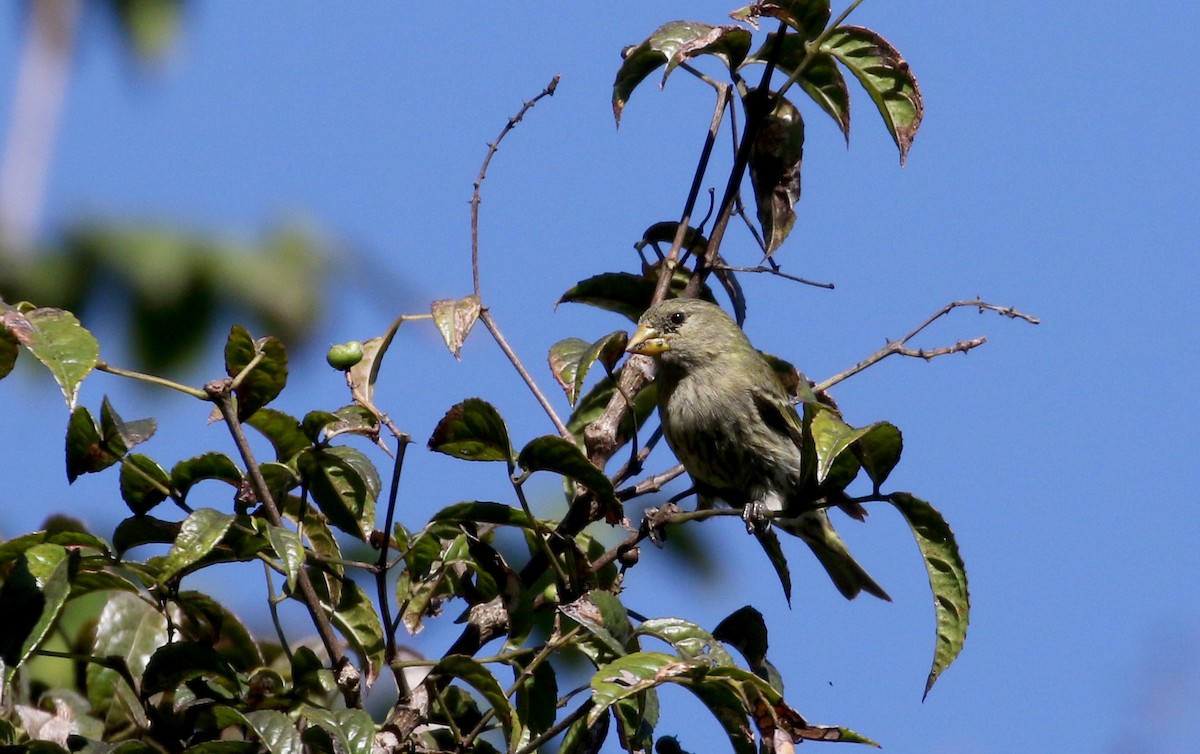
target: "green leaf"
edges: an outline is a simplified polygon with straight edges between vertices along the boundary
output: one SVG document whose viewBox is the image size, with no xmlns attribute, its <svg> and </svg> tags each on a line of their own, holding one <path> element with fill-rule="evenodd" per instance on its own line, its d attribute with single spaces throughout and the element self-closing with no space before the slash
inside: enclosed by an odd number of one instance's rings
<svg viewBox="0 0 1200 754">
<path fill-rule="evenodd" d="M 120 459 L 104 446 L 98 427 L 89 411 L 83 405 L 73 409 L 68 424 L 66 439 L 66 461 L 68 481 L 72 484 L 81 474 L 98 472 L 117 462 Z"/>
<path fill-rule="evenodd" d="M 477 295 L 472 294 L 460 299 L 433 300 L 431 307 L 432 314 L 436 327 L 456 360 L 461 360 L 461 348 L 467 336 L 480 315 L 481 303 Z"/>
<path fill-rule="evenodd" d="M 530 737 L 538 735 L 551 727 L 555 723 L 558 695 L 557 676 L 551 663 L 544 661 L 538 664 L 517 687 L 515 698 L 516 714 L 517 720 L 522 723 Z M 520 659 L 514 663 L 514 672 L 519 674 L 525 671 L 527 667 Z"/>
<path fill-rule="evenodd" d="M 662 683 L 691 672 L 695 666 L 691 663 L 671 655 L 659 652 L 634 652 L 617 658 L 599 668 L 591 680 L 593 708 L 589 712 L 587 718 L 591 725 L 612 706 L 619 701 L 650 690 Z"/>
<path fill-rule="evenodd" d="M 640 251 L 648 245 L 653 245 L 657 248 L 663 244 L 672 244 L 677 233 L 680 223 L 676 221 L 664 221 L 653 224 L 645 231 L 641 240 L 635 244 L 635 249 Z M 705 252 L 707 248 L 707 239 L 699 229 L 689 226 L 685 231 L 684 238 L 681 248 L 695 256 L 699 255 Z"/>
<path fill-rule="evenodd" d="M 97 657 L 106 658 L 113 657 L 124 663 L 135 683 L 144 673 L 149 659 L 158 648 L 168 642 L 166 619 L 143 599 L 133 594 L 118 592 L 111 595 L 102 610 L 96 625 L 92 654 Z M 107 731 L 123 728 L 132 723 L 144 728 L 148 724 L 144 710 L 137 696 L 138 689 L 129 687 L 117 671 L 98 663 L 88 663 L 86 673 L 87 696 L 92 705 L 93 714 L 105 722 Z"/>
<path fill-rule="evenodd" d="M 629 273 L 606 273 L 582 280 L 562 295 L 558 303 L 582 303 L 623 315 L 636 324 L 642 313 L 650 306 L 657 283 L 658 270 L 657 265 L 644 275 Z M 683 292 L 691 272 L 681 267 L 676 269 L 671 282 L 668 297 L 676 296 Z M 714 304 L 713 292 L 707 285 L 703 285 L 699 297 Z"/>
<path fill-rule="evenodd" d="M 467 656 L 453 654 L 447 656 L 437 663 L 431 671 L 431 675 L 458 678 L 474 688 L 492 707 L 504 730 L 505 740 L 511 740 L 513 727 L 512 711 L 504 690 L 496 679 L 482 664 Z"/>
<path fill-rule="evenodd" d="M 210 508 L 200 508 L 193 512 L 182 524 L 173 545 L 162 564 L 162 569 L 158 579 L 159 586 L 164 584 L 208 555 L 219 544 L 231 527 L 236 517 Z"/>
<path fill-rule="evenodd" d="M 236 324 L 231 330 L 225 349 L 226 372 L 231 377 L 237 377 L 261 352 L 262 358 L 252 370 L 245 375 L 236 390 L 238 405 L 238 420 L 244 422 L 259 409 L 267 405 L 279 395 L 286 383 L 288 374 L 286 349 L 278 339 L 270 337 L 253 340 L 248 330 Z"/>
<path fill-rule="evenodd" d="M 755 532 L 756 539 L 767 556 L 781 584 L 786 600 L 790 606 L 792 586 L 789 566 L 773 527 L 762 532 Z"/>
<path fill-rule="evenodd" d="M 43 543 L 28 548 L 22 553 L 6 576 L 0 591 L 0 615 L 6 616 L 0 623 L 0 656 L 3 660 L 5 674 L 4 683 L 9 683 L 13 672 L 43 643 L 58 617 L 69 595 L 73 558 L 62 545 Z"/>
<path fill-rule="evenodd" d="M 400 325 L 405 321 L 403 315 L 394 320 L 384 335 L 369 339 L 363 343 L 363 358 L 346 374 L 351 393 L 355 400 L 365 405 L 373 405 L 373 392 L 384 357 L 389 348 Z"/>
<path fill-rule="evenodd" d="M 636 635 L 652 636 L 670 644 L 678 653 L 682 659 L 700 662 L 706 661 L 715 666 L 729 666 L 735 664 L 733 659 L 712 634 L 695 624 L 678 618 L 662 618 L 643 621 L 636 630 Z"/>
<path fill-rule="evenodd" d="M 533 439 L 520 452 L 517 463 L 528 472 L 549 471 L 563 475 L 587 487 L 606 508 L 606 518 L 619 520 L 622 512 L 621 503 L 617 498 L 612 484 L 606 475 L 592 464 L 578 447 L 569 441 L 557 436 L 549 435 Z"/>
<path fill-rule="evenodd" d="M 102 539 L 82 531 L 68 530 L 53 531 L 43 530 L 12 538 L 0 544 L 0 565 L 10 562 L 34 546 L 40 544 L 51 544 L 58 545 L 71 549 L 90 548 L 106 555 L 111 551 L 108 544 Z"/>
<path fill-rule="evenodd" d="M 301 736 L 294 722 L 284 713 L 273 710 L 256 710 L 245 713 L 244 717 L 250 727 L 266 747 L 270 754 L 296 754 L 302 751 Z"/>
<path fill-rule="evenodd" d="M 859 467 L 857 458 L 850 451 L 853 445 L 871 430 L 870 426 L 857 429 L 850 427 L 833 410 L 817 410 L 812 419 L 812 430 L 818 462 L 817 475 L 817 484 L 824 484 L 828 481 L 831 488 L 842 489 L 852 481 Z"/>
<path fill-rule="evenodd" d="M 749 50 L 751 35 L 747 30 L 736 26 L 713 26 L 699 22 L 673 21 L 661 26 L 642 43 L 623 52 L 623 62 L 614 80 L 612 101 L 614 117 L 619 125 L 622 110 L 635 88 L 651 73 L 661 66 L 666 66 L 660 86 L 665 84 L 668 76 L 677 66 L 698 55 L 711 54 L 721 59 L 732 69 L 738 66 Z"/>
<path fill-rule="evenodd" d="M 589 631 L 599 641 L 595 646 L 583 645 L 578 647 L 595 662 L 599 663 L 627 653 L 630 646 L 635 644 L 633 628 L 624 606 L 616 596 L 606 591 L 594 590 L 572 602 L 558 607 L 560 612 Z"/>
<path fill-rule="evenodd" d="M 729 644 L 737 649 L 745 658 L 752 670 L 765 661 L 768 648 L 768 633 L 766 624 L 761 613 L 753 607 L 747 605 L 735 611 L 721 621 L 712 633 L 713 637 Z"/>
<path fill-rule="evenodd" d="M 850 129 L 850 101 L 848 87 L 831 54 L 818 53 L 811 58 L 797 82 L 813 101 L 836 122 L 848 144 Z M 805 40 L 795 34 L 787 34 L 782 39 L 782 45 L 777 54 L 777 67 L 790 76 L 805 58 L 807 53 Z M 761 48 L 747 59 L 747 63 L 765 63 L 780 38 L 774 33 L 770 33 Z"/>
<path fill-rule="evenodd" d="M 549 358 L 552 373 L 566 394 L 570 404 L 574 406 L 583 389 L 586 378 L 592 364 L 597 361 L 601 362 L 605 368 L 606 372 L 610 373 L 622 356 L 629 336 L 625 331 L 615 331 L 591 344 L 579 339 L 571 338 L 557 343 L 551 347 Z"/>
<path fill-rule="evenodd" d="M 379 436 L 379 420 L 370 410 L 358 405 L 347 405 L 334 412 L 322 411 L 312 411 L 305 415 L 301 425 L 306 437 L 314 444 L 320 440 L 322 433 L 327 443 L 340 434 L 352 434 L 364 436 L 374 440 Z"/>
<path fill-rule="evenodd" d="M 39 361 L 48 368 L 64 394 L 70 411 L 75 409 L 80 386 L 83 380 L 94 368 L 98 360 L 99 346 L 96 340 L 69 311 L 50 308 L 38 308 L 22 311 L 14 308 L 5 310 L 0 317 L 2 327 Z"/>
<path fill-rule="evenodd" d="M 933 662 L 924 691 L 926 697 L 939 675 L 958 657 L 965 641 L 969 620 L 970 602 L 966 572 L 952 531 L 940 513 L 927 502 L 905 492 L 891 494 L 889 500 L 902 514 L 912 529 L 926 566 L 934 599 L 936 619 L 936 642 Z"/>
<path fill-rule="evenodd" d="M 19 354 L 19 344 L 15 336 L 6 327 L 0 326 L 0 380 L 10 374 L 15 365 L 16 360 Z M 4 319 L 0 315 L 0 325 L 3 325 Z M 7 311 L 1 308 L 0 311 Z"/>
<path fill-rule="evenodd" d="M 273 549 L 283 565 L 289 589 L 294 589 L 297 575 L 305 560 L 305 554 L 302 541 L 299 535 L 287 528 L 267 525 L 267 535 Z"/>
<path fill-rule="evenodd" d="M 598 754 L 608 734 L 611 722 L 611 717 L 606 715 L 589 724 L 587 720 L 582 717 L 569 727 L 560 745 L 559 754 Z"/>
<path fill-rule="evenodd" d="M 150 658 L 141 679 L 141 693 L 146 696 L 173 690 L 187 681 L 198 678 L 209 678 L 235 693 L 238 689 L 238 680 L 234 670 L 211 645 L 182 641 L 167 644 L 159 648 Z"/>
<path fill-rule="evenodd" d="M 277 461 L 287 463 L 297 454 L 311 444 L 300 424 L 294 417 L 273 409 L 261 408 L 245 422 L 265 436 L 275 449 Z"/>
<path fill-rule="evenodd" d="M 178 0 L 126 0 L 113 4 L 127 45 L 145 63 L 160 61 L 169 51 L 177 36 L 184 4 Z"/>
<path fill-rule="evenodd" d="M 152 543 L 169 544 L 174 542 L 180 530 L 180 524 L 145 515 L 136 515 L 125 519 L 118 524 L 113 535 L 113 545 L 115 550 L 119 555 L 136 546 Z"/>
<path fill-rule="evenodd" d="M 120 477 L 120 492 L 127 506 L 135 514 L 145 514 L 169 497 L 171 479 L 165 470 L 150 458 L 144 455 L 133 453 L 125 457 L 122 461 Z"/>
<path fill-rule="evenodd" d="M 364 684 L 367 689 L 372 685 L 380 669 L 385 665 L 384 650 L 384 632 L 377 613 L 370 599 L 360 586 L 350 578 L 342 578 L 340 585 L 340 597 L 334 602 L 331 598 L 324 579 L 319 578 L 316 572 L 310 570 L 313 584 L 323 605 L 330 612 L 333 624 L 346 638 L 359 656 L 365 668 Z"/>
<path fill-rule="evenodd" d="M 101 430 L 102 440 L 106 448 L 118 456 L 122 456 L 135 446 L 144 442 L 152 437 L 157 427 L 153 418 L 127 422 L 123 421 L 113 408 L 106 395 L 102 400 L 101 413 Z"/>
<path fill-rule="evenodd" d="M 531 520 L 522 510 L 501 503 L 477 501 L 467 501 L 448 506 L 439 511 L 431 518 L 431 522 L 457 524 L 469 522 L 513 526 L 532 530 L 536 528 L 536 522 Z"/>
<path fill-rule="evenodd" d="M 251 673 L 263 665 L 263 656 L 258 644 L 243 623 L 227 608 L 208 595 L 192 589 L 180 592 L 175 602 L 182 613 L 182 618 L 177 618 L 178 635 L 187 640 L 213 647 L 227 663 L 240 673 Z"/>
<path fill-rule="evenodd" d="M 878 422 L 869 426 L 868 431 L 856 443 L 855 450 L 858 458 L 869 477 L 874 484 L 876 493 L 899 461 L 903 447 L 902 434 L 898 428 L 887 422 Z"/>
<path fill-rule="evenodd" d="M 907 63 L 887 40 L 869 29 L 853 26 L 840 26 L 833 31 L 820 48 L 820 52 L 831 54 L 853 74 L 871 97 L 898 147 L 902 166 L 923 117 L 923 102 L 919 87 Z"/>
<path fill-rule="evenodd" d="M 306 705 L 302 710 L 303 715 L 335 737 L 334 751 L 347 754 L 371 754 L 375 733 L 375 725 L 368 713 L 359 709 L 326 710 Z"/>
<path fill-rule="evenodd" d="M 783 21 L 798 32 L 794 36 L 799 42 L 810 41 L 816 38 L 828 23 L 831 15 L 829 0 L 772 0 L 772 2 L 752 5 L 730 13 L 733 18 L 751 23 L 757 28 L 757 17 L 762 16 L 775 18 Z"/>
<path fill-rule="evenodd" d="M 375 502 L 380 494 L 381 482 L 375 467 L 365 455 L 356 449 L 344 446 L 324 448 L 308 448 L 298 456 L 298 467 L 302 478 L 308 487 L 313 499 L 334 526 L 363 540 L 370 536 L 375 520 Z"/>
<path fill-rule="evenodd" d="M 785 98 L 774 96 L 766 106 L 771 110 L 760 116 L 755 114 L 763 107 L 755 89 L 744 99 L 749 117 L 761 117 L 761 122 L 752 144 L 748 164 L 749 172 L 756 199 L 757 211 L 768 255 L 776 251 L 791 232 L 796 219 L 794 207 L 800 197 L 801 189 L 800 175 L 805 135 L 804 121 L 795 106 Z"/>
<path fill-rule="evenodd" d="M 223 481 L 235 488 L 240 488 L 244 480 L 242 472 L 230 457 L 221 453 L 209 452 L 178 462 L 172 469 L 170 475 L 170 486 L 176 490 L 181 500 L 185 500 L 192 487 L 200 481 L 208 479 Z"/>
<path fill-rule="evenodd" d="M 507 428 L 504 421 L 496 409 L 484 400 L 477 398 L 469 398 L 452 407 L 439 422 L 429 440 L 428 447 L 432 450 L 465 460 L 478 461 L 505 461 L 511 464 L 513 456 Z"/>
</svg>

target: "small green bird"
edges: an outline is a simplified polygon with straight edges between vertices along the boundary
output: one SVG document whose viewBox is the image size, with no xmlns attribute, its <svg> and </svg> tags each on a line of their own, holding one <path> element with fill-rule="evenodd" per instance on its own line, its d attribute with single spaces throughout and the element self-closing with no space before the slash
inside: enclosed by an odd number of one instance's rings
<svg viewBox="0 0 1200 754">
<path fill-rule="evenodd" d="M 630 352 L 652 356 L 656 360 L 659 412 L 666 441 L 692 478 L 702 508 L 710 505 L 714 497 L 743 510 L 748 526 L 761 523 L 763 512 L 784 513 L 798 509 L 796 515 L 773 519 L 776 525 L 806 542 L 841 593 L 850 600 L 862 590 L 890 602 L 890 597 L 853 558 L 822 508 L 812 508 L 811 490 L 806 496 L 802 453 L 803 423 L 775 372 L 732 319 L 719 306 L 696 299 L 670 299 L 645 311 L 626 349 Z"/>
</svg>

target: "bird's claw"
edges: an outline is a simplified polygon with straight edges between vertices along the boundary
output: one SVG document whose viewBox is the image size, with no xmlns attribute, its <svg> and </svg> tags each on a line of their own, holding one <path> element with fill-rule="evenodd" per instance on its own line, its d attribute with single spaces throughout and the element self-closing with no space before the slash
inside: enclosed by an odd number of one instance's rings
<svg viewBox="0 0 1200 754">
<path fill-rule="evenodd" d="M 769 530 L 771 523 L 770 517 L 767 514 L 767 509 L 762 503 L 756 502 L 752 502 L 744 507 L 742 517 L 746 525 L 748 534 L 762 534 Z"/>
</svg>

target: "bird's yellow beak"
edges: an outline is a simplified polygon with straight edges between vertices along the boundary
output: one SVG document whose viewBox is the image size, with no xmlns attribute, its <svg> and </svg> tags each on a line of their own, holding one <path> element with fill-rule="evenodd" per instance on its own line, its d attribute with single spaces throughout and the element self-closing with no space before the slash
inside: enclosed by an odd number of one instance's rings
<svg viewBox="0 0 1200 754">
<path fill-rule="evenodd" d="M 632 353 L 652 356 L 670 350 L 670 346 L 662 335 L 654 328 L 644 324 L 639 326 L 628 343 L 626 351 Z"/>
</svg>

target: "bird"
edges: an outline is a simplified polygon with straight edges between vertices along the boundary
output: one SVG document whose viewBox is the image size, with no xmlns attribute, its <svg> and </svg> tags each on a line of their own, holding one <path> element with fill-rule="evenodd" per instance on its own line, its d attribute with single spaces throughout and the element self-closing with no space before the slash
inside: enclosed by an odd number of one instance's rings
<svg viewBox="0 0 1200 754">
<path fill-rule="evenodd" d="M 751 531 L 773 524 L 806 542 L 841 594 L 851 600 L 863 591 L 889 602 L 891 598 L 853 557 L 830 521 L 817 488 L 811 468 L 816 454 L 810 449 L 806 469 L 805 426 L 774 369 L 721 306 L 698 299 L 673 298 L 646 309 L 627 345 L 626 351 L 655 359 L 659 414 L 664 438 L 692 479 L 700 508 L 709 507 L 717 499 L 741 510 Z"/>
</svg>

